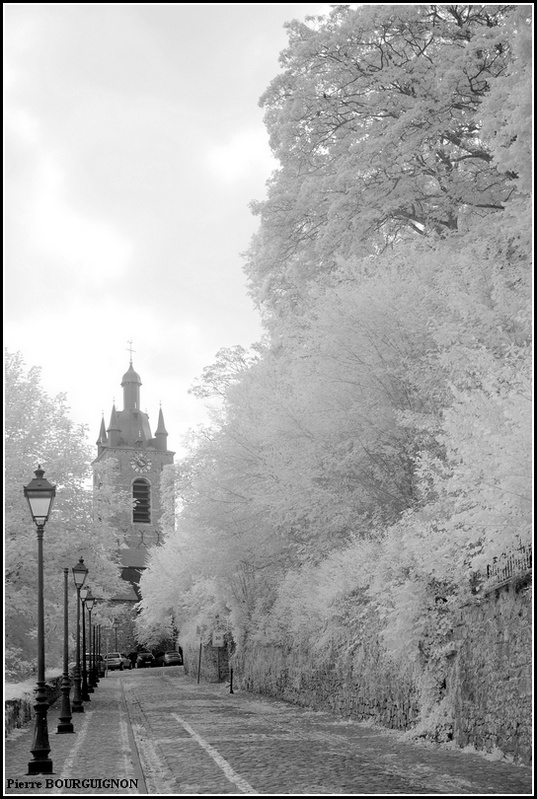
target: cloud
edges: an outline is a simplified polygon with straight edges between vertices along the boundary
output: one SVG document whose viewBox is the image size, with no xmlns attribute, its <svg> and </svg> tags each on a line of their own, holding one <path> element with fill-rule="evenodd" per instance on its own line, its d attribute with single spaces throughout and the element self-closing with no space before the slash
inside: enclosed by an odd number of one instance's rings
<svg viewBox="0 0 537 799">
<path fill-rule="evenodd" d="M 74 209 L 69 197 L 69 176 L 63 164 L 60 151 L 47 145 L 41 120 L 21 105 L 13 103 L 6 111 L 6 134 L 9 139 L 13 163 L 17 164 L 16 152 L 24 153 L 26 168 L 25 172 L 19 172 L 16 167 L 10 183 L 10 195 L 13 207 L 11 223 L 17 226 L 19 217 L 25 217 L 24 250 L 37 263 L 48 262 L 61 280 L 66 275 L 86 287 L 98 286 L 103 282 L 120 278 L 126 271 L 133 257 L 134 245 L 97 212 L 90 216 Z"/>
<path fill-rule="evenodd" d="M 19 143 L 28 146 L 33 146 L 37 145 L 40 139 L 40 124 L 37 118 L 25 109 L 21 107 L 15 106 L 10 107 L 6 104 L 4 120 L 6 129 L 6 132 L 10 132 Z"/>
<path fill-rule="evenodd" d="M 68 271 L 73 278 L 75 273 L 82 284 L 92 286 L 120 278 L 126 271 L 133 254 L 133 245 L 104 220 L 93 219 L 79 213 L 69 206 L 65 188 L 65 173 L 52 153 L 41 156 L 35 178 L 33 205 L 33 249 L 54 260 L 58 267 Z"/>
<path fill-rule="evenodd" d="M 250 175 L 253 170 L 257 171 L 264 175 L 269 175 L 277 166 L 276 160 L 272 157 L 268 143 L 268 136 L 264 128 L 260 127 L 241 131 L 232 136 L 225 144 L 214 144 L 209 147 L 206 157 L 206 164 L 212 174 L 226 184 L 232 184 Z"/>
</svg>

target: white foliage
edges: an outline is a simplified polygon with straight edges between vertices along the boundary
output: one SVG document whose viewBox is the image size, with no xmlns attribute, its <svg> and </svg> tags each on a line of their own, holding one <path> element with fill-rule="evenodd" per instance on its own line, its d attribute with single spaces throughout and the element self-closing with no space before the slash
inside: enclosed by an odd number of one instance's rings
<svg viewBox="0 0 537 799">
<path fill-rule="evenodd" d="M 143 579 L 142 624 L 157 623 L 173 610 L 190 630 L 211 626 L 216 615 L 226 619 L 240 652 L 251 646 L 303 646 L 320 659 L 352 657 L 361 620 L 374 620 L 387 658 L 419 675 L 424 726 L 436 726 L 439 738 L 449 733 L 450 710 L 441 695 L 454 613 L 480 582 L 493 559 L 530 542 L 532 482 L 531 207 L 527 200 L 529 52 L 527 10 L 510 8 L 435 6 L 435 61 L 413 56 L 397 66 L 386 59 L 379 65 L 397 89 L 391 113 L 377 116 L 390 95 L 373 70 L 359 77 L 368 86 L 352 116 L 346 55 L 361 38 L 348 38 L 358 23 L 374 38 L 380 20 L 403 49 L 410 46 L 406 31 L 425 37 L 432 18 L 420 8 L 399 6 L 351 10 L 338 6 L 317 31 L 297 24 L 290 25 L 291 46 L 284 56 L 285 69 L 265 95 L 273 146 L 284 164 L 269 185 L 269 199 L 258 207 L 262 226 L 247 257 L 252 290 L 264 308 L 269 336 L 250 358 L 241 348 L 222 351 L 194 391 L 202 396 L 217 394 L 225 401 L 213 427 L 191 437 L 191 453 L 178 469 L 176 491 L 181 500 L 176 536 L 168 538 Z M 486 70 L 491 89 L 474 79 L 471 101 L 460 114 L 459 93 L 471 70 Z M 340 54 L 334 66 L 324 56 L 328 51 Z M 441 103 L 441 115 L 430 113 L 430 103 Z M 312 62 L 323 74 L 299 69 Z M 375 130 L 387 146 L 379 148 Z M 468 37 L 454 36 L 465 27 Z"/>
</svg>

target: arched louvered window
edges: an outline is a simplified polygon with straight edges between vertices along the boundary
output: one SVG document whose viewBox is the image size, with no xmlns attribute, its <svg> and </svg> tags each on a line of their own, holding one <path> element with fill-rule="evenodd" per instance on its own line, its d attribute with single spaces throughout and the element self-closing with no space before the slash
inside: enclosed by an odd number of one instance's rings
<svg viewBox="0 0 537 799">
<path fill-rule="evenodd" d="M 135 479 L 132 485 L 133 499 L 136 501 L 133 509 L 133 523 L 151 523 L 151 487 L 149 482 L 144 479 Z"/>
</svg>

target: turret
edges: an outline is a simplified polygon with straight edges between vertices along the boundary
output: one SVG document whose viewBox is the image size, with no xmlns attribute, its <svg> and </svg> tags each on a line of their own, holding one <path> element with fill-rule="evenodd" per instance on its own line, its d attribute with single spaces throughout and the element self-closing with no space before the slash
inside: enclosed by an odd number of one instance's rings
<svg viewBox="0 0 537 799">
<path fill-rule="evenodd" d="M 102 416 L 100 430 L 98 440 L 97 438 L 98 451 L 99 455 L 101 453 L 104 447 L 108 446 L 109 443 L 106 431 L 104 419 L 104 415 Z"/>
<path fill-rule="evenodd" d="M 166 430 L 163 417 L 162 408 L 160 408 L 159 411 L 158 425 L 155 434 L 155 446 L 158 451 L 167 451 L 167 436 L 168 434 Z"/>
<path fill-rule="evenodd" d="M 140 376 L 133 369 L 132 361 L 131 359 L 128 371 L 124 375 L 122 379 L 121 385 L 123 388 L 123 398 L 124 406 L 123 410 L 132 412 L 140 410 L 140 387 L 142 383 Z"/>
<path fill-rule="evenodd" d="M 118 421 L 116 409 L 114 404 L 112 408 L 110 423 L 108 428 L 109 438 L 109 445 L 112 447 L 118 447 L 120 443 L 120 427 Z"/>
</svg>

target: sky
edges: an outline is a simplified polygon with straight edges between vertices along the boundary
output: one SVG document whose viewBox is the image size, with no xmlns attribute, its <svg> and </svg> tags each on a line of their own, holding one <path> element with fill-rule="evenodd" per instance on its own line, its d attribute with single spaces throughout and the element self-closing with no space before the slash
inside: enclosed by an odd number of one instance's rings
<svg viewBox="0 0 537 799">
<path fill-rule="evenodd" d="M 107 426 L 113 401 L 122 409 L 121 377 L 127 369 L 132 345 L 134 367 L 142 378 L 141 407 L 148 412 L 154 434 L 161 402 L 168 433 L 168 448 L 184 455 L 184 434 L 208 420 L 203 402 L 187 392 L 222 347 L 248 346 L 262 338 L 261 320 L 248 294 L 242 256 L 259 224 L 248 203 L 264 198 L 267 179 L 275 168 L 258 99 L 279 71 L 278 56 L 288 43 L 284 22 L 329 10 L 322 4 L 66 4 L 6 3 L 4 7 L 4 342 L 8 352 L 21 352 L 27 368 L 40 366 L 42 387 L 49 395 L 65 392 L 73 421 L 89 425 L 88 440 L 95 444 L 103 411 Z"/>
</svg>

